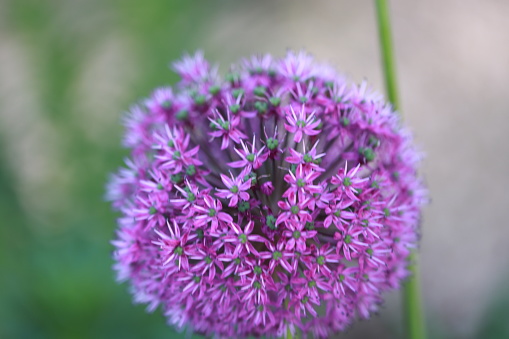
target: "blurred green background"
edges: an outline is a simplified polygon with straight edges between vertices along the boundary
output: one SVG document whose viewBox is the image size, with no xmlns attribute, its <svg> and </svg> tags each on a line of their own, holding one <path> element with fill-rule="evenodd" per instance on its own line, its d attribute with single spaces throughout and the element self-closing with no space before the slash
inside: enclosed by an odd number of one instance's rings
<svg viewBox="0 0 509 339">
<path fill-rule="evenodd" d="M 0 0 L 0 338 L 178 338 L 183 336 L 166 327 L 161 313 L 146 314 L 143 305 L 133 306 L 126 285 L 115 284 L 111 256 L 116 217 L 103 198 L 107 175 L 121 165 L 127 152 L 121 148 L 121 113 L 157 86 L 173 83 L 176 79 L 166 66 L 185 52 L 203 48 L 208 59 L 225 65 L 251 53 L 270 52 L 281 56 L 287 48 L 306 48 L 325 61 L 331 61 L 356 80 L 366 77 L 378 89 L 382 86 L 372 2 L 326 1 L 302 1 L 38 0 Z M 445 5 L 437 0 L 418 5 L 393 0 L 394 27 L 405 116 L 416 132 L 418 142 L 428 154 L 424 169 L 435 202 L 426 210 L 422 251 L 423 292 L 431 338 L 508 338 L 509 294 L 507 290 L 507 209 L 509 124 L 504 89 L 509 87 L 507 33 L 509 26 L 503 15 L 509 9 L 505 1 L 485 1 L 483 5 L 453 1 Z M 354 326 L 343 338 L 402 338 L 399 293 L 392 293 L 378 316 Z M 488 177 L 499 185 L 475 184 L 478 177 Z"/>
<path fill-rule="evenodd" d="M 113 278 L 110 240 L 114 237 L 115 215 L 103 198 L 107 174 L 122 164 L 122 159 L 127 153 L 119 147 L 121 138 L 120 113 L 158 84 L 169 84 L 175 78 L 167 67 L 169 61 L 178 57 L 187 48 L 195 49 L 200 24 L 208 5 L 190 8 L 185 2 L 153 1 L 66 1 L 14 0 L 1 3 L 2 75 L 2 137 L 0 141 L 0 213 L 1 217 L 0 238 L 0 338 L 154 338 L 179 336 L 166 326 L 160 313 L 148 315 L 140 305 L 133 307 L 125 285 L 118 287 Z"/>
</svg>

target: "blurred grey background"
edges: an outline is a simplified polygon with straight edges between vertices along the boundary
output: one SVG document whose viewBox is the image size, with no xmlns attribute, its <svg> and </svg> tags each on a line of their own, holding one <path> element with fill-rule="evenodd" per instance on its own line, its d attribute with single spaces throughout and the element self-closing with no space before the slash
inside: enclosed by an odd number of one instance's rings
<svg viewBox="0 0 509 339">
<path fill-rule="evenodd" d="M 161 315 L 146 315 L 142 306 L 132 306 L 125 286 L 114 285 L 110 256 L 115 216 L 101 199 L 107 174 L 119 167 L 126 152 L 119 147 L 122 130 L 119 121 L 121 113 L 156 86 L 171 84 L 176 79 L 166 66 L 184 52 L 202 49 L 211 62 L 220 63 L 222 71 L 243 56 L 269 52 L 281 57 L 287 49 L 306 49 L 322 61 L 330 62 L 354 81 L 368 80 L 374 88 L 384 91 L 373 1 L 185 1 L 85 0 L 0 0 L 0 270 L 0 338 L 138 338 L 181 337 L 165 326 Z M 472 1 L 466 0 L 406 2 L 390 1 L 402 111 L 426 157 L 422 169 L 433 199 L 424 213 L 420 259 L 423 297 L 430 338 L 509 338 L 509 228 L 507 224 L 509 209 L 509 0 Z M 357 324 L 340 338 L 403 338 L 400 301 L 398 292 L 388 295 L 386 304 L 374 319 Z"/>
</svg>

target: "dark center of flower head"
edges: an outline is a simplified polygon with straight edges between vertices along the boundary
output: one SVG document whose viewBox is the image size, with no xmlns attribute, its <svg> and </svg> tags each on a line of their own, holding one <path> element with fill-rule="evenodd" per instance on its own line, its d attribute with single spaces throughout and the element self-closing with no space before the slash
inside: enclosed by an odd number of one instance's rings
<svg viewBox="0 0 509 339">
<path fill-rule="evenodd" d="M 249 210 L 250 209 L 250 205 L 249 202 L 245 201 L 243 201 L 239 203 L 238 211 L 239 210 L 241 212 L 245 212 Z"/>
<path fill-rule="evenodd" d="M 366 160 L 366 161 L 370 162 L 374 160 L 375 156 L 375 155 L 374 151 L 370 148 L 361 148 L 360 147 L 359 152 Z"/>
<path fill-rule="evenodd" d="M 182 174 L 180 173 L 176 174 L 171 175 L 171 180 L 172 182 L 177 184 L 182 182 L 183 180 Z"/>
<path fill-rule="evenodd" d="M 266 224 L 271 230 L 275 230 L 277 228 L 276 225 L 276 217 L 273 215 L 270 214 L 266 216 Z"/>
<path fill-rule="evenodd" d="M 222 129 L 227 130 L 230 128 L 230 122 L 228 121 L 219 121 L 219 124 Z"/>
<path fill-rule="evenodd" d="M 282 253 L 278 251 L 274 251 L 273 254 L 273 256 L 272 256 L 274 260 L 278 260 L 282 258 Z"/>
<path fill-rule="evenodd" d="M 390 215 L 390 210 L 388 208 L 384 208 L 383 210 L 384 214 L 385 217 L 389 217 Z"/>
<path fill-rule="evenodd" d="M 172 106 L 172 104 L 171 100 L 165 100 L 160 103 L 160 104 L 163 109 L 170 109 Z"/>
<path fill-rule="evenodd" d="M 297 183 L 297 186 L 301 188 L 305 186 L 306 184 L 304 180 L 300 178 L 299 178 L 296 183 Z"/>
<path fill-rule="evenodd" d="M 257 86 L 253 91 L 254 94 L 258 96 L 262 96 L 264 95 L 266 90 L 265 87 L 261 86 Z"/>
<path fill-rule="evenodd" d="M 342 79 L 330 79 L 333 75 L 310 67 L 304 56 L 295 55 L 285 60 L 248 59 L 221 82 L 202 58 L 190 59 L 176 65 L 184 80 L 176 87 L 141 103 L 145 119 L 131 119 L 128 140 L 142 140 L 141 144 L 132 146 L 132 168 L 126 170 L 134 173 L 131 192 L 114 201 L 123 213 L 136 216 L 129 227 L 120 225 L 120 233 L 136 244 L 131 251 L 118 250 L 118 264 L 122 270 L 131 272 L 135 293 L 146 293 L 146 285 L 158 291 L 152 298 L 177 318 L 188 309 L 201 310 L 187 318 L 185 325 L 201 329 L 205 335 L 222 337 L 277 336 L 275 326 L 264 326 L 250 315 L 260 312 L 259 318 L 300 328 L 306 332 L 313 308 L 319 314 L 313 320 L 323 331 L 323 336 L 332 337 L 335 330 L 351 322 L 361 299 L 348 285 L 356 286 L 375 271 L 374 265 L 367 265 L 359 272 L 358 268 L 364 257 L 374 255 L 373 247 L 378 239 L 385 239 L 379 246 L 386 250 L 400 239 L 410 239 L 416 227 L 408 218 L 388 218 L 402 210 L 417 214 L 420 186 L 409 173 L 415 173 L 413 165 L 401 156 L 408 149 L 407 138 L 400 137 L 396 119 L 386 119 L 390 107 L 359 87 L 346 85 Z M 339 299 L 332 291 L 322 290 L 318 285 L 344 281 L 346 277 L 343 316 L 319 313 Z M 365 300 L 380 300 L 379 291 L 388 283 L 375 281 Z M 406 260 L 405 254 L 394 254 L 386 264 L 389 271 Z M 166 110 L 151 110 L 150 103 L 162 104 L 161 96 L 173 104 Z M 225 327 L 217 315 L 230 313 L 234 322 Z M 165 264 L 155 268 L 153 255 L 158 255 Z M 117 185 L 120 189 L 130 177 L 121 175 Z M 346 273 L 353 267 L 353 273 L 329 275 L 344 267 Z M 306 312 L 298 315 L 295 311 L 305 303 Z M 149 212 L 139 217 L 132 209 Z M 290 321 L 284 318 L 289 311 L 295 314 Z M 226 299 L 219 302 L 218 293 Z M 138 259 L 131 266 L 133 255 Z M 366 304 L 369 310 L 376 305 Z"/>
<path fill-rule="evenodd" d="M 180 111 L 176 114 L 176 118 L 179 120 L 184 120 L 188 118 L 189 114 L 190 113 L 186 110 L 182 110 Z"/>
<path fill-rule="evenodd" d="M 271 97 L 269 100 L 272 105 L 277 107 L 278 106 L 279 106 L 281 102 L 281 98 L 277 97 Z"/>
<path fill-rule="evenodd" d="M 193 176 L 196 172 L 196 169 L 194 165 L 190 165 L 186 170 L 186 174 L 189 176 Z"/>
<path fill-rule="evenodd" d="M 363 202 L 364 207 L 366 210 L 370 210 L 372 206 L 371 203 L 373 203 L 369 200 L 367 200 Z"/>
<path fill-rule="evenodd" d="M 194 100 L 196 105 L 201 105 L 205 104 L 206 100 L 206 97 L 203 95 L 197 95 Z"/>
<path fill-rule="evenodd" d="M 270 137 L 267 141 L 267 146 L 269 150 L 275 150 L 278 146 L 279 143 L 277 139 L 271 138 Z"/>
<path fill-rule="evenodd" d="M 237 114 L 238 113 L 240 109 L 240 105 L 236 104 L 232 104 L 234 105 L 229 106 L 230 112 L 234 114 Z"/>
<path fill-rule="evenodd" d="M 267 103 L 262 101 L 256 101 L 254 105 L 258 113 L 262 113 L 262 114 L 266 112 L 268 108 L 268 107 Z"/>
<path fill-rule="evenodd" d="M 240 79 L 240 74 L 233 72 L 229 73 L 228 72 L 225 76 L 225 80 L 230 83 L 235 83 L 239 81 Z"/>
<path fill-rule="evenodd" d="M 256 275 L 260 275 L 262 272 L 262 268 L 259 266 L 255 266 L 254 265 L 253 270 Z"/>
<path fill-rule="evenodd" d="M 209 88 L 209 92 L 211 95 L 215 95 L 219 93 L 221 89 L 222 88 L 218 85 L 214 85 L 210 87 Z"/>
</svg>

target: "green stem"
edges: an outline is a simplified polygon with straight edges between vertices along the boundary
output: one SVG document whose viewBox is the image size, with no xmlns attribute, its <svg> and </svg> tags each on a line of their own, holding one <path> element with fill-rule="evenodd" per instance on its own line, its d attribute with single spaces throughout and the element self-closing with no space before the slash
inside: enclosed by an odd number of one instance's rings
<svg viewBox="0 0 509 339">
<path fill-rule="evenodd" d="M 380 39 L 382 59 L 384 75 L 387 93 L 389 101 L 391 102 L 395 109 L 399 109 L 399 100 L 397 88 L 397 82 L 394 57 L 393 53 L 394 49 L 392 41 L 389 14 L 387 2 L 384 0 L 375 0 L 378 23 L 379 39 Z"/>
<path fill-rule="evenodd" d="M 426 339 L 423 311 L 422 313 L 417 260 L 417 254 L 414 250 L 410 255 L 409 260 L 409 268 L 411 275 L 403 286 L 403 303 L 406 332 L 405 338 L 414 339 Z M 399 110 L 400 106 L 397 88 L 397 82 L 394 57 L 388 6 L 386 0 L 375 0 L 381 49 L 384 74 L 388 98 L 395 110 Z"/>
<path fill-rule="evenodd" d="M 412 339 L 426 339 L 426 330 L 424 322 L 424 317 L 421 305 L 419 274 L 417 260 L 417 254 L 414 250 L 410 255 L 409 261 L 410 261 L 409 269 L 412 275 L 405 283 L 403 289 L 403 293 L 404 313 L 406 328 L 406 337 Z"/>
</svg>

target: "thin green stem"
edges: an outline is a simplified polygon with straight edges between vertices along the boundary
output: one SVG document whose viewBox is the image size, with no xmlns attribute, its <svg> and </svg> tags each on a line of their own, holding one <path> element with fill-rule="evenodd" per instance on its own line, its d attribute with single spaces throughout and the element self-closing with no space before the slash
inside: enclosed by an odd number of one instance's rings
<svg viewBox="0 0 509 339">
<path fill-rule="evenodd" d="M 426 339 L 426 330 L 424 322 L 424 317 L 421 305 L 419 274 L 417 259 L 417 254 L 414 250 L 410 255 L 409 259 L 410 263 L 409 269 L 412 275 L 403 286 L 403 295 L 404 313 L 406 328 L 406 337 L 412 339 Z"/>
<path fill-rule="evenodd" d="M 403 287 L 403 305 L 406 330 L 405 338 L 414 339 L 426 339 L 426 332 L 421 304 L 418 264 L 417 265 L 418 255 L 414 250 L 410 255 L 409 260 L 409 268 L 411 275 Z M 388 6 L 386 0 L 375 0 L 383 66 L 386 87 L 388 98 L 396 110 L 400 110 L 399 96 L 398 95 L 393 43 L 392 40 Z"/>
<path fill-rule="evenodd" d="M 381 46 L 382 61 L 385 81 L 388 98 L 396 110 L 399 109 L 399 98 L 397 88 L 397 82 L 395 66 L 395 61 L 393 53 L 394 50 L 391 33 L 391 29 L 387 1 L 383 0 L 375 0 L 377 13 L 379 37 Z"/>
</svg>

